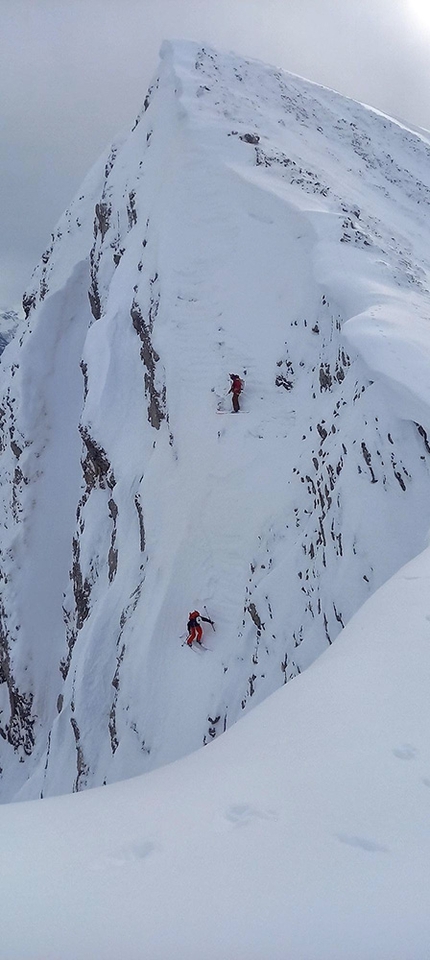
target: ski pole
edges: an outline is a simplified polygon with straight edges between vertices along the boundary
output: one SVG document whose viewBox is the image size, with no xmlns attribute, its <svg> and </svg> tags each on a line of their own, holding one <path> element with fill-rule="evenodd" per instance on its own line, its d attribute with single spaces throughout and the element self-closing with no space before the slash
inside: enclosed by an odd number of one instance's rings
<svg viewBox="0 0 430 960">
<path fill-rule="evenodd" d="M 215 633 L 215 628 L 214 623 L 211 618 L 208 612 L 206 605 L 204 605 L 204 609 L 211 624 L 213 628 L 213 629 Z"/>
</svg>

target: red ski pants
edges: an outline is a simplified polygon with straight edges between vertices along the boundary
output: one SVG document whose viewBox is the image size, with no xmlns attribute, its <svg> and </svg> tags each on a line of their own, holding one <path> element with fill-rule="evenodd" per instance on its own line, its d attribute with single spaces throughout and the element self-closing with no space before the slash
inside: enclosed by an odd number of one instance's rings
<svg viewBox="0 0 430 960">
<path fill-rule="evenodd" d="M 194 640 L 200 643 L 202 638 L 202 627 L 198 624 L 194 627 L 192 627 L 189 635 L 187 639 L 187 644 L 191 646 Z"/>
</svg>

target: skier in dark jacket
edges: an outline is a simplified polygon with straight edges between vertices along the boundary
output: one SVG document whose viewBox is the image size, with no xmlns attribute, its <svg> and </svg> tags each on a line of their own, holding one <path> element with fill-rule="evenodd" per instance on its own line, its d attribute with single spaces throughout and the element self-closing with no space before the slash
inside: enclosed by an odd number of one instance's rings
<svg viewBox="0 0 430 960">
<path fill-rule="evenodd" d="M 194 640 L 201 645 L 203 631 L 199 621 L 200 620 L 209 623 L 213 625 L 213 621 L 211 619 L 201 616 L 199 612 L 195 610 L 189 614 L 189 619 L 187 624 L 187 628 L 189 632 L 189 635 L 186 641 L 187 645 L 191 646 Z"/>
<path fill-rule="evenodd" d="M 232 394 L 232 400 L 233 412 L 240 412 L 239 398 L 243 385 L 241 378 L 236 374 L 230 374 L 230 378 L 232 382 L 229 392 Z"/>
</svg>

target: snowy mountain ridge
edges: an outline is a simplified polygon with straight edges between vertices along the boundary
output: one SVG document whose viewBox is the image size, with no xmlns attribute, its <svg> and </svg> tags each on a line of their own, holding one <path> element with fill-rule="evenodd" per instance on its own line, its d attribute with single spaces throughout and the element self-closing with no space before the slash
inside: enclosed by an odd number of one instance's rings
<svg viewBox="0 0 430 960">
<path fill-rule="evenodd" d="M 429 311 L 428 208 L 430 201 L 429 142 L 388 118 L 316 85 L 266 66 L 190 44 L 165 44 L 159 69 L 130 137 L 117 144 L 96 165 L 56 229 L 24 299 L 29 331 L 7 349 L 2 371 L 0 680 L 1 798 L 48 796 L 122 779 L 174 760 L 216 737 L 252 707 L 309 666 L 378 587 L 425 547 L 429 524 Z M 180 644 L 189 610 L 206 606 L 217 625 L 206 637 L 210 653 L 195 653 Z M 229 416 L 228 374 L 235 369 L 245 381 L 241 415 Z"/>
</svg>

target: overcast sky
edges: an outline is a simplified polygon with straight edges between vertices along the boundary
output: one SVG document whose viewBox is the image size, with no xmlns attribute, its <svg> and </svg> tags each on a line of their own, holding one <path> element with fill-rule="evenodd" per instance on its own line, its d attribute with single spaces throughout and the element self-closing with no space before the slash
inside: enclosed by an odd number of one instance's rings
<svg viewBox="0 0 430 960">
<path fill-rule="evenodd" d="M 159 46 L 164 38 L 183 37 L 199 40 L 283 67 L 415 124 L 430 128 L 430 0 L 0 0 L 0 121 L 1 143 L 0 166 L 0 309 L 18 305 L 33 268 L 47 244 L 55 224 L 77 190 L 88 169 L 115 135 L 132 124 L 143 101 L 148 83 L 157 66 Z"/>
</svg>

